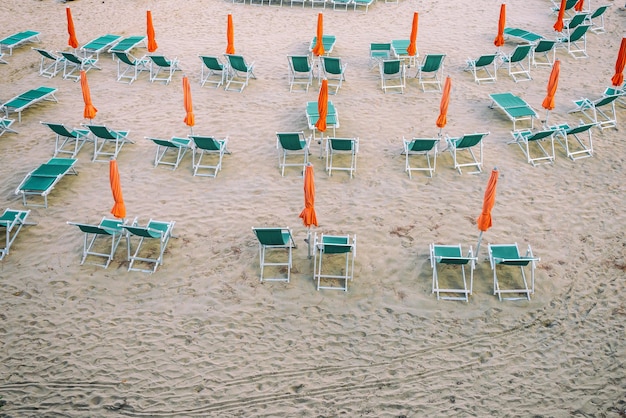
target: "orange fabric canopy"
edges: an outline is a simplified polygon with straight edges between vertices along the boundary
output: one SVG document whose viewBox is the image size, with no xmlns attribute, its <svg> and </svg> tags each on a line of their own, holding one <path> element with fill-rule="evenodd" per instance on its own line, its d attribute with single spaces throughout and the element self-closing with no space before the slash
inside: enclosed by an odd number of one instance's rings
<svg viewBox="0 0 626 418">
<path fill-rule="evenodd" d="M 447 114 L 449 102 L 451 86 L 451 79 L 448 75 L 446 78 L 440 104 L 440 113 L 437 119 L 436 123 L 437 127 L 442 128 L 447 124 Z"/>
<path fill-rule="evenodd" d="M 156 41 L 155 38 L 155 32 L 153 24 L 151 11 L 147 10 L 147 33 L 148 43 L 147 48 L 149 52 L 153 52 L 157 50 L 158 46 Z"/>
<path fill-rule="evenodd" d="M 67 6 L 66 11 L 69 38 L 68 43 L 69 46 L 75 49 L 78 48 L 79 43 L 76 37 L 74 24 L 71 12 L 71 9 Z"/>
<path fill-rule="evenodd" d="M 414 12 L 412 24 L 412 26 L 410 38 L 410 43 L 407 49 L 407 52 L 409 56 L 415 56 L 417 52 L 416 40 L 418 32 L 418 13 Z"/>
<path fill-rule="evenodd" d="M 110 171 L 109 169 L 110 182 L 113 198 L 115 203 L 111 211 L 114 217 L 121 219 L 126 218 L 126 210 L 122 193 L 120 179 L 117 162 L 115 159 L 111 159 L 110 162 Z"/>
<path fill-rule="evenodd" d="M 620 49 L 618 55 L 615 66 L 615 73 L 612 78 L 612 82 L 613 86 L 617 87 L 621 86 L 624 80 L 623 72 L 626 64 L 626 37 L 622 39 Z"/>
<path fill-rule="evenodd" d="M 306 166 L 304 176 L 304 194 L 305 206 L 299 216 L 303 221 L 303 225 L 309 228 L 313 225 L 318 226 L 318 223 L 314 206 L 315 195 L 314 174 L 313 165 L 310 164 Z"/>
<path fill-rule="evenodd" d="M 324 55 L 325 52 L 323 42 L 323 14 L 319 13 L 318 15 L 316 35 L 316 43 L 312 51 L 316 56 Z"/>
<path fill-rule="evenodd" d="M 506 3 L 501 4 L 499 20 L 498 25 L 498 33 L 494 41 L 494 45 L 497 47 L 503 46 L 505 41 L 504 38 L 504 31 L 506 24 Z"/>
<path fill-rule="evenodd" d="M 233 23 L 232 16 L 231 14 L 228 14 L 227 21 L 227 44 L 226 53 L 229 54 L 235 54 L 234 41 L 234 27 Z"/>
<path fill-rule="evenodd" d="M 496 190 L 497 182 L 499 174 L 497 168 L 494 168 L 491 173 L 486 190 L 485 191 L 482 211 L 480 216 L 478 217 L 477 222 L 478 229 L 483 232 L 487 231 L 492 225 L 492 221 L 491 212 L 495 204 Z"/>
<path fill-rule="evenodd" d="M 182 81 L 183 85 L 184 106 L 186 113 L 185 117 L 184 122 L 187 126 L 193 127 L 195 124 L 195 116 L 193 112 L 192 99 L 190 85 L 189 81 L 187 76 L 184 76 Z"/>
<path fill-rule="evenodd" d="M 550 76 L 547 87 L 547 94 L 542 103 L 543 107 L 548 110 L 553 110 L 555 106 L 555 96 L 557 89 L 560 70 L 560 60 L 556 59 L 554 63 Z"/>
<path fill-rule="evenodd" d="M 97 110 L 93 105 L 91 100 L 90 91 L 86 74 L 85 70 L 80 70 L 80 81 L 83 98 L 85 104 L 84 111 L 84 119 L 92 119 L 96 116 Z"/>
<path fill-rule="evenodd" d="M 321 132 L 325 132 L 327 127 L 326 121 L 327 117 L 328 105 L 328 83 L 327 79 L 323 79 L 321 84 L 319 93 L 318 98 L 318 112 L 319 116 L 318 120 L 315 125 L 317 129 Z"/>
<path fill-rule="evenodd" d="M 566 0 L 561 0 L 560 7 L 558 13 L 557 19 L 553 27 L 555 31 L 560 32 L 562 32 L 564 25 L 563 19 L 564 17 L 565 10 L 566 4 Z"/>
<path fill-rule="evenodd" d="M 578 1 L 574 7 L 574 10 L 578 12 L 581 12 L 583 10 L 584 4 L 584 0 L 578 0 Z"/>
</svg>

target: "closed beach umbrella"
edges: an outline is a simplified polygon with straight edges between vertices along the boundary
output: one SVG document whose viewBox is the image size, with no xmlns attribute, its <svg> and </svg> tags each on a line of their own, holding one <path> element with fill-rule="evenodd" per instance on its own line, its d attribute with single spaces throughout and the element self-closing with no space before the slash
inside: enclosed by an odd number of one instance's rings
<svg viewBox="0 0 626 418">
<path fill-rule="evenodd" d="M 412 26 L 410 38 L 410 43 L 407 49 L 407 52 L 409 56 L 415 56 L 417 52 L 416 41 L 418 30 L 418 13 L 414 12 L 412 24 Z"/>
<path fill-rule="evenodd" d="M 323 42 L 323 14 L 319 13 L 318 15 L 316 35 L 316 43 L 312 51 L 316 56 L 324 55 L 325 52 Z"/>
<path fill-rule="evenodd" d="M 547 87 L 547 94 L 542 103 L 542 105 L 547 111 L 545 123 L 547 126 L 549 111 L 555 108 L 555 96 L 557 89 L 560 70 L 560 60 L 556 59 L 554 63 L 550 76 Z"/>
<path fill-rule="evenodd" d="M 80 78 L 81 88 L 85 105 L 84 110 L 84 118 L 92 120 L 96 116 L 97 110 L 93 105 L 92 102 L 87 78 L 85 70 L 81 70 L 80 74 Z"/>
<path fill-rule="evenodd" d="M 494 45 L 499 48 L 504 45 L 504 31 L 506 24 L 506 4 L 501 4 L 499 20 L 498 25 L 498 32 L 496 37 L 494 41 Z"/>
<path fill-rule="evenodd" d="M 314 126 L 322 133 L 326 131 L 327 126 L 326 122 L 328 109 L 328 83 L 327 79 L 323 79 L 321 84 L 319 93 L 318 98 L 318 112 L 319 116 L 318 120 Z"/>
<path fill-rule="evenodd" d="M 233 23 L 232 16 L 231 14 L 228 14 L 227 21 L 227 44 L 226 53 L 229 54 L 235 54 L 234 41 L 234 27 Z"/>
<path fill-rule="evenodd" d="M 157 50 L 158 46 L 156 41 L 155 38 L 155 32 L 153 24 L 152 16 L 151 11 L 147 10 L 147 31 L 148 43 L 147 48 L 149 52 L 153 52 Z"/>
<path fill-rule="evenodd" d="M 110 170 L 109 174 L 110 178 L 110 184 L 114 201 L 115 203 L 111 211 L 114 217 L 121 219 L 125 218 L 126 215 L 126 211 L 123 197 L 122 192 L 120 179 L 117 162 L 115 159 L 110 159 Z"/>
<path fill-rule="evenodd" d="M 315 195 L 314 174 L 313 164 L 308 163 L 305 169 L 304 176 L 304 196 L 305 206 L 299 216 L 303 221 L 304 226 L 308 228 L 307 240 L 308 244 L 308 256 L 311 257 L 310 246 L 310 230 L 312 225 L 318 226 L 316 214 L 314 206 Z"/>
<path fill-rule="evenodd" d="M 182 81 L 183 85 L 184 106 L 186 113 L 186 115 L 184 119 L 184 123 L 191 128 L 191 132 L 194 133 L 192 128 L 195 124 L 195 117 L 193 111 L 191 91 L 190 84 L 187 76 L 184 76 Z"/>
<path fill-rule="evenodd" d="M 69 7 L 67 7 L 66 10 L 68 29 L 69 38 L 68 43 L 69 46 L 75 49 L 78 48 L 78 42 L 76 37 L 74 25 L 72 16 L 71 11 Z"/>
<path fill-rule="evenodd" d="M 564 17 L 565 10 L 566 4 L 566 0 L 561 0 L 560 7 L 558 13 L 557 19 L 553 27 L 555 31 L 560 32 L 562 32 L 564 25 L 563 19 Z"/>
<path fill-rule="evenodd" d="M 626 38 L 622 38 L 620 49 L 618 55 L 615 66 L 615 73 L 612 78 L 612 82 L 613 86 L 617 87 L 621 86 L 624 80 L 623 72 L 626 64 Z"/>
<path fill-rule="evenodd" d="M 477 225 L 480 232 L 476 250 L 476 255 L 478 254 L 483 232 L 487 231 L 492 225 L 492 221 L 491 212 L 495 204 L 496 190 L 497 182 L 499 174 L 498 169 L 494 167 L 491 173 L 484 196 L 482 211 L 480 215 L 477 219 Z"/>
<path fill-rule="evenodd" d="M 441 135 L 441 129 L 444 128 L 447 123 L 447 114 L 449 102 L 451 86 L 451 79 L 448 75 L 446 78 L 440 104 L 440 113 L 437 119 L 436 124 L 440 129 L 439 135 Z"/>
<path fill-rule="evenodd" d="M 583 10 L 584 4 L 584 0 L 578 0 L 574 7 L 575 11 L 580 12 Z"/>
</svg>

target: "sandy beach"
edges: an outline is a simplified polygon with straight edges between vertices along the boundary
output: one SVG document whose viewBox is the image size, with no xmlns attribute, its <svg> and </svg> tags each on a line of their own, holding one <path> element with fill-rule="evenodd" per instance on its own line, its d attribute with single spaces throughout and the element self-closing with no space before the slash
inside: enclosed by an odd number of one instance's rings
<svg viewBox="0 0 626 418">
<path fill-rule="evenodd" d="M 68 175 L 50 192 L 47 208 L 31 207 L 29 219 L 0 265 L 0 417 L 189 417 L 412 417 L 457 416 L 626 417 L 626 282 L 625 105 L 616 105 L 617 129 L 592 128 L 594 157 L 571 161 L 557 143 L 554 163 L 533 167 L 512 139 L 512 123 L 501 110 L 490 108 L 490 94 L 510 92 L 521 97 L 541 115 L 534 125 L 540 128 L 550 67 L 531 67 L 531 81 L 515 83 L 503 67 L 496 83 L 478 85 L 464 68 L 467 59 L 493 52 L 501 1 L 376 1 L 367 11 L 240 4 L 219 0 L 78 0 L 63 4 L 50 0 L 3 0 L 1 38 L 23 30 L 41 31 L 40 42 L 16 48 L 0 68 L 0 103 L 37 86 L 56 87 L 58 103 L 45 102 L 29 107 L 0 140 L 0 210 L 25 208 L 15 190 L 27 173 L 53 156 L 54 136 L 40 121 L 77 127 L 86 122 L 80 82 L 38 76 L 40 56 L 30 47 L 69 52 L 65 7 L 70 7 L 80 46 L 105 33 L 127 36 L 146 34 L 146 10 L 153 16 L 159 54 L 178 59 L 181 67 L 169 84 L 151 83 L 144 71 L 132 85 L 116 82 L 117 65 L 106 52 L 87 74 L 96 116 L 92 122 L 131 133 L 117 159 L 128 219 L 175 221 L 174 236 L 156 273 L 129 272 L 124 242 L 107 269 L 80 263 L 83 234 L 68 222 L 98 223 L 113 208 L 108 163 L 91 161 L 93 146 L 86 145 L 77 156 L 77 176 Z M 360 138 L 355 178 L 342 171 L 328 176 L 318 143 L 311 143 L 311 161 L 315 170 L 317 233 L 358 235 L 354 277 L 347 292 L 315 289 L 312 259 L 307 258 L 306 228 L 298 216 L 304 207 L 302 173 L 290 167 L 282 177 L 277 163 L 276 132 L 308 131 L 305 103 L 318 100 L 318 81 L 306 92 L 289 92 L 287 55 L 308 53 L 320 11 L 324 17 L 324 32 L 338 38 L 332 55 L 347 63 L 345 83 L 332 99 L 340 115 L 336 136 Z M 444 73 L 452 78 L 452 88 L 444 137 L 485 131 L 483 173 L 459 174 L 448 151 L 440 153 L 434 177 L 405 173 L 402 137 L 436 137 L 441 92 L 422 92 L 411 66 L 404 94 L 383 94 L 378 69 L 370 65 L 369 43 L 409 38 L 413 13 L 419 12 L 418 55 L 445 53 Z M 611 0 L 605 19 L 606 34 L 588 33 L 585 59 L 576 59 L 559 47 L 560 79 L 549 123 L 578 125 L 580 114 L 568 113 L 579 98 L 597 99 L 611 83 L 619 47 L 626 30 L 626 11 Z M 430 243 L 457 244 L 476 250 L 484 191 L 492 168 L 500 170 L 492 228 L 484 232 L 469 302 L 437 300 L 431 289 Z M 195 117 L 194 133 L 230 138 L 218 177 L 194 177 L 190 152 L 176 169 L 153 165 L 156 145 L 144 137 L 188 136 L 181 81 L 184 75 L 190 79 Z M 516 243 L 524 250 L 528 244 L 539 259 L 532 300 L 500 301 L 494 294 L 487 244 Z M 224 57 L 228 13 L 233 17 L 236 52 L 255 64 L 255 77 L 241 93 L 200 85 L 201 54 Z M 290 282 L 259 282 L 258 242 L 251 227 L 291 227 L 296 243 Z M 507 3 L 507 26 L 523 28 L 554 40 L 552 3 L 546 0 Z M 518 43 L 509 38 L 500 51 L 509 54 Z M 143 45 L 132 52 L 139 58 L 149 52 Z M 591 11 L 602 3 L 591 0 Z"/>
</svg>

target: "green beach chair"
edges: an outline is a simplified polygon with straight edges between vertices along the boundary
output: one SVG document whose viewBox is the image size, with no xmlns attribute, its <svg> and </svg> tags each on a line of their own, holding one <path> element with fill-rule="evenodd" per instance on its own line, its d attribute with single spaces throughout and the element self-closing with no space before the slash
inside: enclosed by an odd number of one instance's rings
<svg viewBox="0 0 626 418">
<path fill-rule="evenodd" d="M 260 282 L 267 281 L 283 281 L 289 283 L 292 264 L 292 253 L 294 248 L 297 248 L 293 238 L 291 229 L 289 227 L 273 228 L 264 227 L 260 228 L 253 227 L 252 229 L 258 241 L 259 247 L 260 277 Z M 266 267 L 270 267 L 274 270 L 282 271 L 286 267 L 286 277 L 273 274 L 274 277 L 264 277 Z M 280 260 L 277 254 L 287 252 L 287 260 Z"/>
<path fill-rule="evenodd" d="M 127 243 L 127 256 L 130 261 L 128 271 L 137 271 L 141 272 L 154 273 L 159 266 L 163 264 L 164 254 L 172 234 L 175 223 L 175 221 L 158 221 L 151 218 L 146 226 L 139 226 L 136 221 L 129 225 L 125 224 L 120 225 L 128 232 Z M 132 240 L 138 241 L 134 253 L 132 250 Z M 137 261 L 142 267 L 134 267 Z M 149 268 L 142 268 L 144 265 Z"/>
<path fill-rule="evenodd" d="M 191 135 L 190 137 L 193 142 L 193 162 L 194 176 L 201 176 L 216 177 L 222 166 L 223 155 L 231 153 L 227 149 L 228 137 L 220 139 L 210 136 Z M 217 160 L 214 162 L 206 162 L 203 164 L 203 159 L 207 159 L 212 157 L 212 161 Z M 208 170 L 207 173 L 201 172 L 201 170 Z"/>
<path fill-rule="evenodd" d="M 473 254 L 471 245 L 467 256 L 463 256 L 461 244 L 455 245 L 443 245 L 434 243 L 430 245 L 430 257 L 431 267 L 433 271 L 432 282 L 432 293 L 436 294 L 438 300 L 455 300 L 468 302 L 473 289 L 473 277 L 477 258 Z M 461 274 L 461 279 L 459 282 L 457 274 L 452 274 L 452 270 L 456 270 L 460 266 Z M 469 273 L 470 279 L 468 288 L 465 267 L 469 267 Z M 449 272 L 443 278 L 441 274 L 443 272 Z M 447 286 L 442 284 L 444 278 Z M 444 271 L 443 267 L 447 267 Z"/>
<path fill-rule="evenodd" d="M 109 219 L 104 216 L 98 225 L 72 222 L 67 222 L 67 224 L 76 226 L 84 233 L 83 246 L 80 265 L 82 265 L 86 263 L 107 268 L 112 260 L 122 238 L 127 235 L 122 227 L 125 221 L 117 219 Z M 87 263 L 87 260 L 98 259 L 104 258 L 104 262 L 100 262 L 92 261 Z M 105 244 L 108 239 L 109 242 Z"/>
<path fill-rule="evenodd" d="M 309 148 L 312 136 L 306 137 L 303 132 L 276 132 L 279 166 L 281 170 L 281 175 L 284 176 L 285 167 L 299 167 L 302 174 L 307 164 L 310 152 Z M 287 162 L 288 156 L 294 156 L 298 157 L 298 162 Z M 302 162 L 299 161 L 301 157 Z"/>
<path fill-rule="evenodd" d="M 462 174 L 462 167 L 474 167 L 477 169 L 469 174 L 476 174 L 482 172 L 483 158 L 483 138 L 489 134 L 489 132 L 481 133 L 465 134 L 460 137 L 451 137 L 446 135 L 447 150 L 450 151 L 453 158 L 454 168 L 458 170 L 459 174 Z M 478 152 L 474 152 L 476 148 Z"/>
<path fill-rule="evenodd" d="M 525 299 L 529 300 L 534 291 L 535 281 L 535 272 L 536 264 L 541 259 L 534 257 L 530 244 L 528 245 L 526 254 L 522 256 L 519 251 L 517 243 L 512 244 L 488 244 L 489 257 L 491 268 L 493 272 L 493 294 L 498 296 L 500 301 L 505 300 L 516 300 Z M 498 278 L 498 267 L 520 267 L 520 276 L 515 277 L 510 273 L 505 277 L 503 272 Z M 527 278 L 525 268 L 530 268 L 530 287 Z M 502 295 L 516 295 L 507 297 Z"/>
<path fill-rule="evenodd" d="M 90 140 L 89 135 L 89 130 L 76 128 L 70 129 L 59 123 L 42 122 L 40 123 L 51 129 L 55 135 L 55 139 L 54 158 L 60 154 L 68 154 L 70 158 L 75 158 L 85 143 Z"/>
<path fill-rule="evenodd" d="M 412 177 L 412 171 L 426 171 L 429 177 L 432 177 L 436 168 L 436 164 L 438 152 L 437 146 L 440 140 L 439 138 L 413 138 L 410 140 L 403 138 L 403 146 L 405 157 L 405 170 L 411 179 Z M 411 156 L 420 156 L 425 158 L 426 162 L 426 166 L 411 166 Z M 431 162 L 431 156 L 432 158 L 432 165 Z"/>
<path fill-rule="evenodd" d="M 12 244 L 19 234 L 23 225 L 34 225 L 25 222 L 30 213 L 30 210 L 16 210 L 7 208 L 0 217 L 0 228 L 4 229 L 5 239 L 4 247 L 0 248 L 0 261 L 7 255 L 8 255 Z"/>
<path fill-rule="evenodd" d="M 555 131 L 551 129 L 547 129 L 539 131 L 525 130 L 512 131 L 513 140 L 508 143 L 511 144 L 517 144 L 526 156 L 527 162 L 534 166 L 544 163 L 553 164 L 555 159 L 554 140 Z M 543 146 L 543 141 L 549 141 L 547 148 Z M 531 146 L 537 150 L 531 152 Z"/>
<path fill-rule="evenodd" d="M 354 279 L 354 262 L 356 255 L 356 235 L 326 235 L 322 234 L 319 238 L 315 232 L 314 241 L 314 279 L 318 292 L 320 289 L 341 290 L 348 292 L 348 282 Z M 323 260 L 326 260 L 326 270 L 324 266 Z"/>
</svg>

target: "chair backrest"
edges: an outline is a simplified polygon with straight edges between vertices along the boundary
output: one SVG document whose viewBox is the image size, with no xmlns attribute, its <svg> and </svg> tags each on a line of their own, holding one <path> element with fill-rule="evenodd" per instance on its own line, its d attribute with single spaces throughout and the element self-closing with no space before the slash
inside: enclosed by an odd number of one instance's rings
<svg viewBox="0 0 626 418">
<path fill-rule="evenodd" d="M 162 231 L 156 231 L 147 227 L 131 226 L 124 226 L 125 230 L 126 229 L 134 235 L 146 238 L 152 238 L 156 239 L 162 237 Z"/>
<path fill-rule="evenodd" d="M 579 40 L 583 37 L 584 37 L 587 31 L 591 26 L 592 25 L 580 25 L 575 28 L 575 29 L 571 34 L 566 40 L 568 42 L 575 42 Z"/>
<path fill-rule="evenodd" d="M 551 40 L 541 39 L 536 45 L 534 49 L 535 54 L 536 53 L 544 53 L 549 51 L 555 46 L 556 42 L 555 40 Z"/>
<path fill-rule="evenodd" d="M 468 148 L 472 147 L 476 145 L 481 141 L 485 134 L 482 133 L 478 134 L 471 134 L 465 135 L 457 139 L 455 144 L 457 149 L 464 148 Z"/>
<path fill-rule="evenodd" d="M 124 52 L 116 51 L 112 51 L 113 54 L 122 62 L 126 64 L 131 66 L 135 66 L 137 63 L 137 61 L 131 61 L 129 55 Z"/>
<path fill-rule="evenodd" d="M 585 21 L 589 15 L 586 13 L 577 13 L 570 19 L 566 22 L 565 23 L 564 27 L 568 29 L 574 29 Z"/>
<path fill-rule="evenodd" d="M 156 65 L 160 67 L 167 68 L 172 66 L 173 65 L 171 61 L 167 60 L 168 59 L 164 57 L 166 56 L 158 55 L 149 55 L 149 57 L 154 63 Z"/>
<path fill-rule="evenodd" d="M 284 245 L 288 244 L 289 240 L 289 233 L 284 231 L 280 228 L 252 228 L 259 241 L 262 245 Z"/>
<path fill-rule="evenodd" d="M 382 68 L 383 74 L 388 75 L 392 75 L 400 73 L 401 69 L 401 60 L 397 59 L 393 60 L 386 60 L 382 61 Z"/>
<path fill-rule="evenodd" d="M 52 131 L 61 136 L 68 138 L 76 138 L 77 134 L 75 132 L 71 132 L 64 126 L 65 125 L 52 123 L 42 122 L 44 124 L 48 126 Z"/>
<path fill-rule="evenodd" d="M 32 48 L 44 57 L 52 60 L 55 61 L 59 58 L 53 55 L 49 51 L 37 48 Z"/>
<path fill-rule="evenodd" d="M 546 130 L 542 131 L 534 132 L 526 138 L 529 141 L 533 141 L 540 140 L 553 135 L 555 131 L 551 130 Z"/>
<path fill-rule="evenodd" d="M 240 55 L 234 55 L 228 54 L 226 55 L 229 61 L 231 67 L 238 71 L 241 71 L 246 72 L 250 70 L 245 62 L 245 59 Z"/>
<path fill-rule="evenodd" d="M 216 139 L 212 137 L 198 136 L 191 136 L 194 141 L 195 145 L 199 148 L 210 151 L 220 151 L 221 147 L 220 143 Z"/>
<path fill-rule="evenodd" d="M 610 95 L 601 98 L 593 102 L 594 107 L 600 107 L 604 106 L 613 102 L 621 96 L 619 95 Z"/>
<path fill-rule="evenodd" d="M 476 68 L 484 67 L 492 64 L 497 56 L 497 54 L 486 54 L 488 55 L 483 55 L 478 58 L 475 62 L 474 64 Z"/>
<path fill-rule="evenodd" d="M 605 13 L 609 6 L 607 5 L 602 5 L 604 6 L 600 6 L 590 15 L 590 19 L 594 19 L 598 17 L 599 17 Z"/>
<path fill-rule="evenodd" d="M 328 140 L 332 149 L 338 151 L 353 151 L 355 147 L 355 143 L 354 139 L 346 138 L 328 138 Z"/>
<path fill-rule="evenodd" d="M 341 58 L 323 56 L 322 59 L 324 67 L 324 71 L 331 74 L 338 75 L 342 73 Z"/>
<path fill-rule="evenodd" d="M 205 66 L 210 69 L 216 71 L 221 71 L 224 69 L 223 65 L 219 59 L 217 57 L 213 56 L 200 56 L 201 59 Z"/>
<path fill-rule="evenodd" d="M 520 259 L 519 250 L 517 244 L 510 244 L 508 245 L 491 245 L 490 247 L 492 256 L 495 258 L 506 259 Z"/>
<path fill-rule="evenodd" d="M 438 143 L 439 139 L 419 138 L 414 138 L 410 143 L 408 149 L 409 151 L 418 152 L 428 151 L 432 150 L 437 143 Z"/>
<path fill-rule="evenodd" d="M 575 135 L 586 131 L 590 129 L 596 125 L 595 123 L 591 123 L 589 124 L 585 124 L 581 125 L 568 129 L 565 131 L 566 135 Z"/>
<path fill-rule="evenodd" d="M 289 60 L 292 70 L 297 73 L 307 73 L 313 70 L 312 69 L 309 56 L 307 55 L 289 56 Z"/>
<path fill-rule="evenodd" d="M 100 138 L 114 140 L 118 138 L 110 132 L 109 129 L 102 125 L 86 125 L 87 128 L 95 135 Z"/>
<path fill-rule="evenodd" d="M 370 57 L 384 58 L 388 58 L 390 56 L 391 52 L 391 43 L 370 43 Z"/>
<path fill-rule="evenodd" d="M 295 151 L 302 150 L 305 148 L 306 142 L 301 137 L 300 133 L 296 132 L 288 132 L 284 133 L 276 133 L 282 148 L 286 150 Z"/>
<path fill-rule="evenodd" d="M 445 54 L 427 54 L 421 69 L 422 72 L 434 72 L 439 70 L 443 61 L 445 57 Z"/>
<path fill-rule="evenodd" d="M 75 64 L 80 65 L 82 64 L 82 59 L 80 58 L 76 55 L 70 52 L 61 52 L 61 53 L 65 59 Z"/>
<path fill-rule="evenodd" d="M 460 245 L 459 246 L 447 245 L 433 245 L 433 254 L 437 262 L 442 262 L 446 264 L 466 264 L 469 262 L 469 258 L 465 258 L 463 257 Z"/>
<path fill-rule="evenodd" d="M 349 236 L 327 236 L 323 235 L 321 241 L 323 245 L 323 252 L 330 254 L 339 254 L 351 252 L 354 246 L 349 243 Z"/>
<path fill-rule="evenodd" d="M 112 232 L 109 231 L 105 229 L 95 225 L 83 224 L 79 224 L 77 223 L 75 224 L 82 232 L 90 234 L 108 235 L 112 235 Z"/>
<path fill-rule="evenodd" d="M 531 44 L 524 44 L 522 45 L 518 45 L 511 55 L 510 56 L 508 60 L 513 63 L 518 62 L 528 57 L 530 51 L 532 46 Z"/>
</svg>

